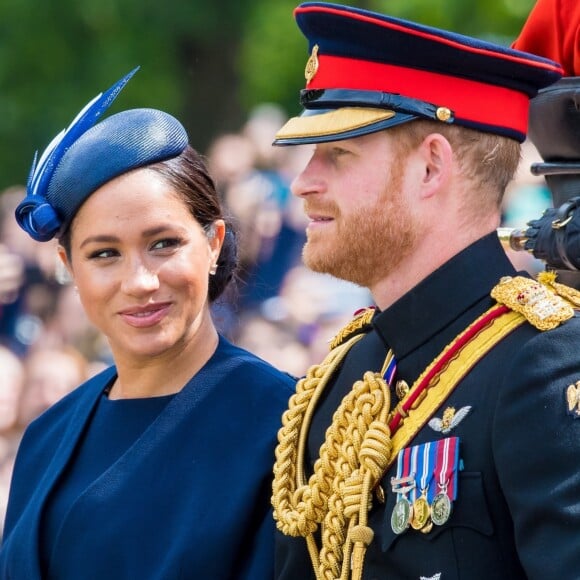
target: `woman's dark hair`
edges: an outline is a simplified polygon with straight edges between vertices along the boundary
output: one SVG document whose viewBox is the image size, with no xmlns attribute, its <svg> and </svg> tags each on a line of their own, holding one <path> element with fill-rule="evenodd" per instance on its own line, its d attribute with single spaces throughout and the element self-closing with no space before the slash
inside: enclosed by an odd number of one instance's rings
<svg viewBox="0 0 580 580">
<path fill-rule="evenodd" d="M 226 233 L 217 264 L 217 270 L 215 275 L 210 275 L 209 282 L 208 296 L 210 303 L 215 301 L 224 291 L 235 276 L 238 265 L 237 238 L 231 222 L 224 217 L 219 195 L 214 182 L 201 155 L 188 145 L 184 151 L 176 157 L 147 166 L 151 170 L 158 174 L 174 188 L 176 192 L 189 208 L 191 213 L 209 235 L 212 224 L 219 219 L 223 219 L 226 223 Z M 60 236 L 59 240 L 70 260 L 70 227 Z"/>
<path fill-rule="evenodd" d="M 208 234 L 213 223 L 220 218 L 226 221 L 226 231 L 224 240 L 217 263 L 217 270 L 214 276 L 210 274 L 208 296 L 210 302 L 214 302 L 224 291 L 235 275 L 238 265 L 237 238 L 231 222 L 225 218 L 216 185 L 208 170 L 203 158 L 198 152 L 188 145 L 180 155 L 171 159 L 148 166 L 151 170 L 159 174 L 167 182 L 172 185 L 177 193 L 190 209 L 191 213 Z"/>
</svg>

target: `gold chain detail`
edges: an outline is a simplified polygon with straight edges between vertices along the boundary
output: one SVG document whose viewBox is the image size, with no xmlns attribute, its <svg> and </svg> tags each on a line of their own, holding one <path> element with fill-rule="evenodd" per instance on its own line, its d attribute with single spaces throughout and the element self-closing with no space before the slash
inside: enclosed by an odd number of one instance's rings
<svg viewBox="0 0 580 580">
<path fill-rule="evenodd" d="M 348 351 L 364 335 L 357 335 L 333 350 L 320 365 L 312 366 L 306 376 L 298 382 L 296 394 L 291 397 L 288 410 L 284 413 L 279 433 L 274 472 L 272 503 L 278 529 L 287 535 L 305 537 L 317 580 L 347 580 L 352 567 L 352 580 L 361 578 L 365 551 L 373 536 L 373 531 L 366 523 L 372 500 L 372 489 L 382 476 L 390 460 L 392 447 L 388 424 L 390 405 L 389 387 L 379 373 L 366 372 L 362 380 L 356 382 L 335 413 L 314 466 L 314 471 L 307 483 L 303 470 L 306 441 L 312 416 L 318 400 L 328 381 Z M 322 549 L 318 549 L 313 534 L 321 524 Z"/>
</svg>

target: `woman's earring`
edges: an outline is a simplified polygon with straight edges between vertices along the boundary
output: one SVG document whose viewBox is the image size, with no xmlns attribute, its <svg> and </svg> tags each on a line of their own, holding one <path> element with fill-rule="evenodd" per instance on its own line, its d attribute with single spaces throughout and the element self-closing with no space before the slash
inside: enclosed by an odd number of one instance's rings
<svg viewBox="0 0 580 580">
<path fill-rule="evenodd" d="M 209 271 L 209 274 L 213 276 L 214 275 L 216 274 L 218 267 L 217 263 L 214 263 L 211 267 Z"/>
</svg>

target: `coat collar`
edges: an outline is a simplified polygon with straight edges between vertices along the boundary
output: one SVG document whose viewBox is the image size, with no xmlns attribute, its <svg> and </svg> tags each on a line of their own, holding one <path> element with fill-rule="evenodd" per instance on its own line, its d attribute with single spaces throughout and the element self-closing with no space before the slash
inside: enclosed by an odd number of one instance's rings
<svg viewBox="0 0 580 580">
<path fill-rule="evenodd" d="M 444 264 L 391 306 L 374 317 L 373 324 L 379 335 L 394 351 L 400 359 L 441 332 L 478 303 L 484 301 L 486 306 L 491 306 L 492 302 L 489 293 L 503 275 L 515 275 L 515 270 L 504 251 L 495 231 L 477 241 Z"/>
</svg>

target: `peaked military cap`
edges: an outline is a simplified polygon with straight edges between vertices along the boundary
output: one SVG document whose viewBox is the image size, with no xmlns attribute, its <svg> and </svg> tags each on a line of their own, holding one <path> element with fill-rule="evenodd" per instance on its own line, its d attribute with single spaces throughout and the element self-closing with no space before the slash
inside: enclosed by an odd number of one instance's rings
<svg viewBox="0 0 580 580">
<path fill-rule="evenodd" d="M 355 137 L 421 118 L 459 125 L 512 138 L 522 142 L 527 132 L 529 101 L 540 89 L 557 81 L 562 75 L 561 66 L 552 60 L 488 42 L 364 10 L 330 3 L 308 2 L 298 6 L 294 12 L 299 28 L 308 40 L 310 55 L 305 69 L 306 85 L 301 92 L 302 114 L 289 120 L 276 135 L 274 145 L 290 145 L 331 141 Z"/>
</svg>

